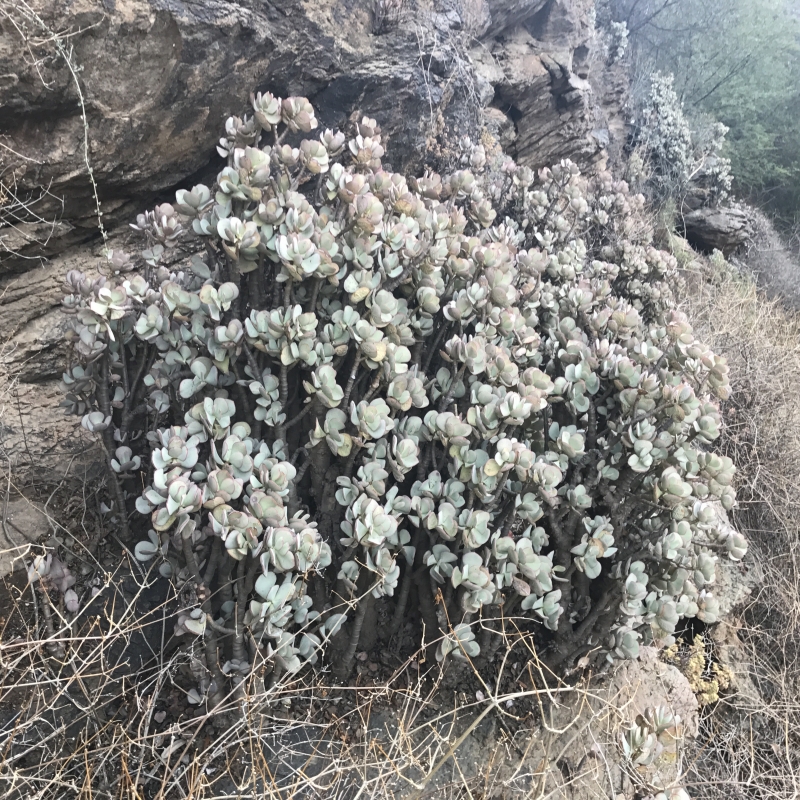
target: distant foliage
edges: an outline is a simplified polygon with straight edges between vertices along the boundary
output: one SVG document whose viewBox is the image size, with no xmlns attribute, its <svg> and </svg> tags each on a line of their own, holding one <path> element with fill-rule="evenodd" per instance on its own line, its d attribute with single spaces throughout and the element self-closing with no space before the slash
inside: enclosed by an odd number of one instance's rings
<svg viewBox="0 0 800 800">
<path fill-rule="evenodd" d="M 738 195 L 762 204 L 785 221 L 792 221 L 800 211 L 800 127 L 797 122 L 800 105 L 800 17 L 795 0 L 603 0 L 601 6 L 604 25 L 613 20 L 628 25 L 634 74 L 644 76 L 654 71 L 675 75 L 675 91 L 693 127 L 701 127 L 704 116 L 721 121 L 729 130 L 723 155 L 730 158 Z"/>
<path fill-rule="evenodd" d="M 550 664 L 564 669 L 587 652 L 606 659 L 635 657 L 641 642 L 669 641 L 683 616 L 714 623 L 718 612 L 713 587 L 718 552 L 739 560 L 747 545 L 719 520 L 716 504 L 733 507 L 733 463 L 709 450 L 720 431 L 719 401 L 729 394 L 726 362 L 698 342 L 670 299 L 675 260 L 654 248 L 642 212 L 644 200 L 605 172 L 588 180 L 569 161 L 535 174 L 465 139 L 458 172 L 408 177 L 382 170 L 382 137 L 375 121 L 364 117 L 349 137 L 329 130 L 305 139 L 318 123 L 307 99 L 253 96 L 251 116 L 229 118 L 218 149 L 227 161 L 213 188 L 199 184 L 136 219 L 147 248 L 133 256 L 114 252 L 97 280 L 69 272 L 64 308 L 74 315 L 74 364 L 64 376 L 65 406 L 103 439 L 123 526 L 135 496 L 136 557 L 192 593 L 174 633 L 202 641 L 207 672 L 192 697 L 213 702 L 257 667 L 294 671 L 315 660 L 324 640 L 336 639 L 338 673 L 346 677 L 376 602 L 390 615 L 382 637 L 404 629 L 437 644 L 439 660 L 487 658 L 500 641 L 479 625 L 516 615 L 520 626 L 540 626 Z M 200 254 L 174 263 L 175 246 L 194 240 Z"/>
</svg>

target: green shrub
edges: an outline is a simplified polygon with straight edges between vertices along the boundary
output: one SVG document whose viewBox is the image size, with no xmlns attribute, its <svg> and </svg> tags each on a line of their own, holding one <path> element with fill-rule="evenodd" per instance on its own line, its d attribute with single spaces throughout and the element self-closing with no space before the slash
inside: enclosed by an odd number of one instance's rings
<svg viewBox="0 0 800 800">
<path fill-rule="evenodd" d="M 97 281 L 71 271 L 64 306 L 75 315 L 75 365 L 65 375 L 66 405 L 106 446 L 121 526 L 143 531 L 135 555 L 178 584 L 193 583 L 198 601 L 180 615 L 175 634 L 202 638 L 209 675 L 193 696 L 215 701 L 257 666 L 294 671 L 315 660 L 322 641 L 336 635 L 339 675 L 347 674 L 376 602 L 393 616 L 382 636 L 415 619 L 426 642 L 439 641 L 437 657 L 487 658 L 501 637 L 476 634 L 481 622 L 514 616 L 542 626 L 551 665 L 564 669 L 586 652 L 610 659 L 636 656 L 640 641 L 669 640 L 682 616 L 714 622 L 718 610 L 711 589 L 718 550 L 740 559 L 746 546 L 740 537 L 718 532 L 714 501 L 733 506 L 732 463 L 706 450 L 721 425 L 716 401 L 729 393 L 726 363 L 694 339 L 686 319 L 671 306 L 674 258 L 652 247 L 640 197 L 605 173 L 587 180 L 568 161 L 538 174 L 464 140 L 463 169 L 445 177 L 430 173 L 413 179 L 382 170 L 380 128 L 365 117 L 350 139 L 333 131 L 296 141 L 318 125 L 307 99 L 252 97 L 254 116 L 229 119 L 219 149 L 227 160 L 214 189 L 199 185 L 136 219 L 148 247 L 134 258 L 114 252 Z M 174 246 L 192 239 L 201 252 L 174 264 Z"/>
</svg>

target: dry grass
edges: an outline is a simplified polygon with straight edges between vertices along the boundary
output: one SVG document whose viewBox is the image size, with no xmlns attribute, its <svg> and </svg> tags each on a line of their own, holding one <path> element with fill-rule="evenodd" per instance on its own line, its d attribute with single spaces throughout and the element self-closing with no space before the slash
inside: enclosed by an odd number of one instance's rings
<svg viewBox="0 0 800 800">
<path fill-rule="evenodd" d="M 91 508 L 98 499 L 84 481 L 68 475 L 51 491 L 44 515 L 52 531 L 42 547 L 58 554 L 79 578 L 80 611 L 69 614 L 59 593 L 28 583 L 24 571 L 0 580 L 0 798 L 52 800 L 221 800 L 231 798 L 386 800 L 390 798 L 482 799 L 606 798 L 642 785 L 642 777 L 622 762 L 618 736 L 637 714 L 631 695 L 589 678 L 570 686 L 546 680 L 531 637 L 513 628 L 513 644 L 485 674 L 467 664 L 455 675 L 416 654 L 404 658 L 388 647 L 360 655 L 358 669 L 347 687 L 336 685 L 326 664 L 272 684 L 263 673 L 249 677 L 246 705 L 238 704 L 233 695 L 213 711 L 187 702 L 202 670 L 202 648 L 171 638 L 178 598 L 171 586 L 137 561 Z"/>
<path fill-rule="evenodd" d="M 101 554 L 82 553 L 106 582 L 103 594 L 72 619 L 46 591 L 35 591 L 23 578 L 6 584 L 0 653 L 0 796 L 7 798 L 97 798 L 143 800 L 250 798 L 442 798 L 561 798 L 574 789 L 580 798 L 604 797 L 637 777 L 619 770 L 618 730 L 634 716 L 624 701 L 595 694 L 588 684 L 541 689 L 535 655 L 524 642 L 501 663 L 496 690 L 484 682 L 485 691 L 466 691 L 470 669 L 456 691 L 443 690 L 439 667 L 427 668 L 414 657 L 400 663 L 392 680 L 369 686 L 363 670 L 348 687 L 334 687 L 326 669 L 267 685 L 257 676 L 251 677 L 247 704 L 239 708 L 233 698 L 212 713 L 186 704 L 186 688 L 198 663 L 190 649 L 171 652 L 159 644 L 163 621 L 170 613 L 170 597 L 158 597 L 151 578 L 125 557 L 114 571 L 102 566 Z"/>
<path fill-rule="evenodd" d="M 737 674 L 738 692 L 724 699 L 706 716 L 687 785 L 695 798 L 752 798 L 778 800 L 800 797 L 800 315 L 778 299 L 768 299 L 751 278 L 733 270 L 718 257 L 705 261 L 701 272 L 689 276 L 683 305 L 701 336 L 716 352 L 724 353 L 730 365 L 733 395 L 725 411 L 727 425 L 721 445 L 737 464 L 739 505 L 733 516 L 734 525 L 748 537 L 751 548 L 749 560 L 759 572 L 759 587 L 738 619 L 728 621 L 715 635 L 722 653 Z M 757 249 L 757 271 L 768 269 L 763 248 Z"/>
<path fill-rule="evenodd" d="M 753 238 L 748 244 L 746 253 L 732 260 L 741 271 L 753 276 L 761 289 L 771 298 L 780 300 L 781 304 L 800 311 L 800 285 L 798 281 L 800 270 L 798 243 L 798 233 L 800 228 L 789 237 L 789 242 L 778 232 L 770 219 L 762 212 L 756 209 L 748 209 L 753 231 Z"/>
</svg>

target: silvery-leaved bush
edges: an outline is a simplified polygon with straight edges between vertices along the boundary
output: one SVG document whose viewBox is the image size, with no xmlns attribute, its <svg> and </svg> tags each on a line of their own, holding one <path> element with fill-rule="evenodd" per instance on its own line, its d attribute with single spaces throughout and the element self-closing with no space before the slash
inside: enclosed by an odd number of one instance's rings
<svg viewBox="0 0 800 800">
<path fill-rule="evenodd" d="M 656 72 L 650 75 L 649 91 L 639 103 L 633 122 L 636 163 L 643 158 L 647 165 L 647 188 L 657 202 L 663 202 L 669 198 L 683 198 L 692 186 L 703 186 L 707 191 L 706 202 L 714 206 L 728 198 L 732 187 L 731 161 L 721 155 L 729 128 L 719 122 L 713 122 L 693 130 L 675 90 L 673 75 Z"/>
<path fill-rule="evenodd" d="M 718 403 L 729 395 L 726 361 L 703 346 L 671 299 L 676 261 L 653 246 L 640 197 L 605 172 L 586 178 L 568 161 L 535 174 L 492 149 L 463 140 L 463 168 L 453 174 L 406 176 L 383 169 L 381 128 L 365 117 L 349 136 L 321 130 L 307 99 L 253 96 L 253 116 L 230 117 L 218 150 L 228 160 L 214 187 L 198 185 L 137 218 L 146 250 L 128 260 L 139 268 L 134 277 L 110 266 L 98 280 L 70 272 L 64 306 L 74 317 L 74 364 L 64 376 L 65 408 L 102 439 L 108 455 L 118 517 L 140 541 L 135 554 L 171 578 L 192 579 L 199 588 L 197 606 L 184 609 L 177 633 L 202 641 L 211 678 L 203 690 L 211 701 L 259 666 L 295 672 L 335 635 L 348 641 L 338 669 L 347 674 L 371 604 L 382 603 L 394 621 L 380 634 L 391 635 L 405 622 L 426 643 L 439 642 L 438 657 L 486 658 L 498 643 L 473 634 L 481 619 L 516 616 L 519 631 L 539 625 L 552 668 L 566 668 L 588 652 L 611 659 L 635 657 L 642 642 L 669 641 L 681 617 L 715 621 L 714 567 L 718 554 L 742 559 L 747 543 L 722 522 L 714 506 L 733 507 L 733 464 L 711 451 L 721 425 Z M 197 247 L 194 257 L 175 261 L 176 245 Z M 645 753 L 647 742 L 633 737 L 631 751 Z"/>
</svg>

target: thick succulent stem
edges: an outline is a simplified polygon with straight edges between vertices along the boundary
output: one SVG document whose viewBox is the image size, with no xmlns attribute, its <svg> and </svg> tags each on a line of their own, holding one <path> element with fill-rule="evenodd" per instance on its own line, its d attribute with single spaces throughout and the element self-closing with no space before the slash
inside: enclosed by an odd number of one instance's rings
<svg viewBox="0 0 800 800">
<path fill-rule="evenodd" d="M 203 582 L 206 586 L 210 587 L 216 573 L 220 566 L 222 555 L 222 543 L 220 539 L 215 537 L 213 541 L 211 553 L 203 578 Z"/>
<path fill-rule="evenodd" d="M 440 342 L 446 333 L 451 329 L 451 325 L 442 325 L 433 342 L 427 347 L 428 351 L 422 373 L 427 374 L 433 359 L 436 356 Z"/>
<path fill-rule="evenodd" d="M 484 607 L 484 612 L 482 616 L 482 628 L 479 640 L 480 652 L 475 661 L 476 668 L 481 668 L 491 662 L 495 654 L 504 641 L 503 620 L 500 610 L 497 606 Z"/>
<path fill-rule="evenodd" d="M 285 414 L 287 410 L 288 394 L 288 366 L 282 363 L 280 368 L 279 379 L 279 383 L 280 401 L 283 413 Z M 276 438 L 287 444 L 287 427 L 285 422 L 276 427 Z"/>
<path fill-rule="evenodd" d="M 263 273 L 264 269 L 264 257 L 260 256 L 257 268 L 253 270 L 249 273 L 248 286 L 248 290 L 250 294 L 249 305 L 252 308 L 259 309 L 263 307 L 264 301 Z"/>
<path fill-rule="evenodd" d="M 248 593 L 246 585 L 247 565 L 247 558 L 242 558 L 237 564 L 236 587 L 237 591 L 236 595 L 235 620 L 235 636 L 232 645 L 233 658 L 242 661 L 246 659 L 246 654 L 244 644 L 244 620 L 247 609 L 247 601 Z M 242 681 L 234 679 L 234 683 L 237 684 Z"/>
<path fill-rule="evenodd" d="M 358 352 L 355 357 L 354 363 L 350 373 L 341 406 L 346 409 L 358 372 L 362 357 L 360 352 Z"/>
<path fill-rule="evenodd" d="M 324 281 L 323 279 L 319 278 L 315 279 L 310 299 L 308 304 L 307 311 L 311 312 L 315 312 L 317 299 L 320 288 Z"/>
<path fill-rule="evenodd" d="M 303 410 L 296 415 L 292 419 L 285 423 L 284 430 L 289 430 L 305 418 L 312 411 L 319 412 L 321 404 L 315 397 L 304 406 Z"/>
<path fill-rule="evenodd" d="M 443 632 L 439 624 L 434 597 L 431 587 L 428 569 L 416 570 L 414 579 L 418 594 L 420 610 L 424 627 L 423 633 L 426 651 L 430 651 L 431 647 L 441 638 Z"/>
<path fill-rule="evenodd" d="M 371 593 L 360 598 L 353 620 L 347 647 L 343 655 L 340 663 L 334 668 L 338 678 L 343 681 L 348 677 L 352 669 L 362 630 L 364 621 L 369 605 L 374 599 Z"/>
<path fill-rule="evenodd" d="M 439 411 L 446 411 L 452 400 L 458 383 L 465 373 L 466 368 L 466 364 L 462 364 L 460 368 L 456 371 L 454 370 L 451 384 L 446 394 L 442 398 L 439 405 Z"/>
<path fill-rule="evenodd" d="M 124 493 L 117 474 L 111 464 L 114 452 L 113 423 L 104 430 L 101 438 L 106 454 L 108 473 L 115 501 L 118 507 L 118 512 L 120 528 L 120 538 L 125 542 L 130 541 L 131 535 L 127 515 L 127 510 Z M 100 410 L 106 418 L 112 417 L 112 409 L 109 396 L 109 367 L 108 356 L 107 352 L 101 360 L 101 379 L 97 386 L 97 397 Z"/>
<path fill-rule="evenodd" d="M 395 636 L 399 631 L 405 620 L 406 612 L 412 581 L 412 567 L 407 565 L 402 579 L 392 620 L 388 630 L 388 638 Z"/>
<path fill-rule="evenodd" d="M 227 602 L 233 602 L 233 587 L 231 579 L 231 573 L 234 561 L 229 555 L 227 551 L 221 543 L 221 566 L 218 581 L 221 600 L 223 604 Z"/>
<path fill-rule="evenodd" d="M 392 620 L 388 632 L 388 639 L 397 634 L 405 620 L 406 611 L 412 583 L 414 568 L 413 564 L 406 564 Z M 421 532 L 417 529 L 414 534 L 412 544 L 415 549 L 415 553 L 419 549 L 421 540 Z"/>
<path fill-rule="evenodd" d="M 203 643 L 206 660 L 206 665 L 212 676 L 212 681 L 216 686 L 216 690 L 209 699 L 210 706 L 214 707 L 224 698 L 225 677 L 220 668 L 218 652 L 218 642 L 215 632 L 207 626 L 203 636 Z M 212 615 L 213 611 L 211 604 L 210 595 L 205 586 L 196 557 L 192 548 L 191 537 L 181 539 L 184 557 L 197 585 L 198 593 L 205 596 L 200 605 L 205 614 Z"/>
</svg>

